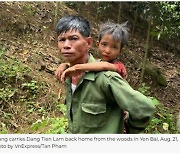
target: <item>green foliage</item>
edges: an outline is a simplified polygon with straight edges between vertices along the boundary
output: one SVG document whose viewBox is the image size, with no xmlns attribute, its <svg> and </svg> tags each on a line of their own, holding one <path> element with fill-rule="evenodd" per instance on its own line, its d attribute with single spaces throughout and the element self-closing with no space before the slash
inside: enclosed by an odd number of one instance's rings
<svg viewBox="0 0 180 154">
<path fill-rule="evenodd" d="M 6 124 L 2 123 L 1 122 L 0 133 L 1 134 L 7 134 L 8 132 L 6 126 Z"/>
<path fill-rule="evenodd" d="M 166 133 L 170 134 L 173 133 L 177 133 L 175 122 L 175 118 L 171 110 L 160 103 L 158 99 L 154 97 L 150 97 L 150 87 L 149 87 L 144 83 L 142 83 L 141 87 L 137 90 L 140 92 L 149 97 L 152 101 L 152 102 L 156 107 L 155 114 L 147 128 L 145 129 L 144 133 L 153 134 Z"/>
<path fill-rule="evenodd" d="M 67 133 L 68 129 L 68 122 L 66 116 L 61 116 L 63 117 L 57 118 L 49 118 L 41 120 L 39 120 L 32 124 L 31 129 L 32 127 L 32 131 L 48 134 L 63 134 Z M 59 106 L 61 111 L 62 111 L 64 115 L 66 114 L 66 106 L 64 104 L 60 104 Z"/>
<path fill-rule="evenodd" d="M 141 87 L 138 88 L 138 91 L 147 96 L 151 95 L 150 94 L 150 87 L 148 86 L 144 83 L 142 83 Z"/>
<path fill-rule="evenodd" d="M 39 97 L 42 99 L 44 94 L 45 97 L 49 90 L 45 82 L 38 82 L 34 79 L 29 76 L 30 69 L 28 68 L 14 57 L 6 55 L 6 50 L 1 48 L 0 53 L 0 119 L 1 123 L 0 128 L 0 134 L 15 132 L 19 133 L 23 133 L 24 129 L 26 129 L 25 132 L 33 130 L 34 131 L 38 131 L 42 128 L 47 127 L 49 128 L 40 132 L 43 133 L 64 133 L 67 129 L 67 120 L 65 117 L 65 113 L 66 109 L 64 105 L 59 104 L 58 100 L 54 98 L 55 97 L 50 95 L 48 99 L 40 100 Z M 54 110 L 52 114 L 58 113 L 62 113 L 63 116 L 59 118 L 52 117 L 48 111 Z M 23 128 L 23 124 L 26 126 L 30 125 L 34 123 L 32 127 L 27 128 Z M 44 119 L 42 120 L 36 120 L 38 119 Z M 20 123 L 16 123 L 16 119 L 18 122 Z M 34 121 L 38 121 L 35 124 Z"/>
<path fill-rule="evenodd" d="M 57 107 L 60 111 L 61 113 L 62 111 L 63 115 L 66 115 L 66 105 L 62 104 L 58 104 Z"/>
<path fill-rule="evenodd" d="M 78 9 L 78 5 L 77 2 L 65 2 L 66 5 L 70 8 L 77 10 Z"/>
<path fill-rule="evenodd" d="M 156 134 L 165 134 L 163 133 L 171 134 L 178 133 L 177 129 L 176 131 L 175 119 L 173 115 L 172 110 L 171 110 L 163 105 L 159 103 L 160 104 L 156 105 L 156 108 L 155 115 L 152 119 L 148 127 L 145 129 L 145 133 Z"/>
<path fill-rule="evenodd" d="M 155 97 L 149 97 L 152 101 L 155 106 L 160 105 L 159 99 L 158 101 Z"/>
<path fill-rule="evenodd" d="M 63 134 L 67 133 L 67 129 L 68 123 L 66 118 L 65 117 L 62 117 L 58 118 L 48 118 L 43 120 L 39 120 L 34 123 L 33 124 L 31 128 L 33 132 L 39 133 L 50 134 Z"/>
<path fill-rule="evenodd" d="M 66 118 L 64 117 L 60 117 L 62 118 L 52 118 L 51 121 L 51 129 L 50 129 L 45 133 L 52 134 L 63 134 L 67 133 L 68 129 L 68 122 Z"/>
<path fill-rule="evenodd" d="M 8 57 L 5 55 L 6 51 L 5 49 L 1 49 L 0 52 L 0 78 L 4 84 L 7 84 L 16 83 L 20 80 L 22 80 L 24 75 L 30 71 L 28 68 L 23 65 L 22 64 L 22 63 L 15 58 L 13 57 Z"/>
<path fill-rule="evenodd" d="M 159 26 L 157 27 L 159 32 L 158 36 L 158 40 L 161 37 L 168 37 L 170 39 L 179 37 L 180 28 L 179 23 L 180 25 L 180 15 L 179 11 L 180 7 L 179 6 L 179 2 L 161 2 L 157 3 L 159 4 L 158 10 L 160 14 L 159 17 L 160 18 L 156 18 L 156 22 L 157 22 Z"/>
<path fill-rule="evenodd" d="M 157 83 L 161 86 L 166 87 L 167 85 L 167 81 L 165 77 L 160 73 L 159 75 L 158 73 L 157 79 Z"/>
<path fill-rule="evenodd" d="M 23 6 L 24 11 L 29 15 L 32 16 L 36 13 L 36 9 L 31 5 L 29 4 L 27 4 Z"/>
<path fill-rule="evenodd" d="M 132 2 L 132 10 L 137 12 L 139 14 L 146 13 L 144 11 L 148 10 L 147 9 L 147 3 L 145 2 L 140 2 L 142 3 L 136 2 Z"/>
<path fill-rule="evenodd" d="M 151 35 L 158 39 L 177 39 L 175 38 L 179 37 L 180 29 L 179 23 L 180 23 L 179 2 L 156 2 L 154 3 L 149 3 L 149 5 L 151 4 L 151 8 L 149 9 L 153 9 L 152 14 L 153 12 L 153 25 L 154 25 L 152 30 Z"/>
<path fill-rule="evenodd" d="M 180 7 L 179 2 L 174 1 L 168 2 L 170 1 L 164 1 L 162 2 L 140 2 L 142 3 L 136 2 L 132 3 L 133 12 L 134 11 L 136 11 L 139 15 L 141 17 L 144 19 L 148 19 L 148 18 L 151 14 L 152 18 L 152 23 L 151 36 L 158 39 L 174 39 L 179 38 L 180 30 L 180 25 L 179 27 L 180 19 L 180 15 L 179 11 Z"/>
<path fill-rule="evenodd" d="M 166 78 L 165 78 L 160 70 L 160 69 L 153 65 L 149 63 L 146 63 L 144 73 L 145 76 L 147 76 L 151 77 L 152 80 L 160 86 L 166 87 L 167 86 L 167 82 Z"/>
<path fill-rule="evenodd" d="M 3 107 L 7 107 L 9 103 L 17 102 L 16 97 L 17 97 L 20 86 L 21 83 L 25 81 L 24 76 L 25 74 L 29 72 L 29 69 L 23 65 L 22 64 L 21 62 L 16 59 L 12 57 L 8 57 L 5 55 L 6 51 L 5 49 L 1 49 L 0 52 L 0 80 L 0 104 L 3 106 L 1 107 L 3 110 Z"/>
<path fill-rule="evenodd" d="M 102 3 L 101 6 L 100 5 L 97 9 L 97 13 L 99 14 L 108 13 L 109 9 L 110 11 L 111 6 L 108 2 L 108 4 L 106 3 Z"/>
<path fill-rule="evenodd" d="M 38 88 L 37 81 L 33 80 L 31 82 L 27 83 L 23 83 L 22 86 L 23 89 L 27 89 L 30 93 L 34 94 L 38 94 L 37 93 Z"/>
</svg>

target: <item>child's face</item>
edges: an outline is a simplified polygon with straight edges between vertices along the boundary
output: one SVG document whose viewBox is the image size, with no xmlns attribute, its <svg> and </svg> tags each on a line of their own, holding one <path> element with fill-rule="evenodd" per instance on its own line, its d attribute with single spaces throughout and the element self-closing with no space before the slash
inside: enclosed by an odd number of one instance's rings
<svg viewBox="0 0 180 154">
<path fill-rule="evenodd" d="M 113 35 L 107 34 L 105 35 L 104 35 L 100 41 L 97 45 L 98 45 L 99 54 L 100 54 L 102 60 L 105 61 L 111 62 L 112 61 L 117 58 L 118 54 L 119 55 L 121 51 L 121 43 L 119 41 L 115 41 L 112 36 Z"/>
</svg>

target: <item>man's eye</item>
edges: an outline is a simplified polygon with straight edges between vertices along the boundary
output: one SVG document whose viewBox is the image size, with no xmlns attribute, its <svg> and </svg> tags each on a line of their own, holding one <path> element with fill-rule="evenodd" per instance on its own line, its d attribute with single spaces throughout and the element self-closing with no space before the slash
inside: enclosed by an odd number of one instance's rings
<svg viewBox="0 0 180 154">
<path fill-rule="evenodd" d="M 63 38 L 59 38 L 59 42 L 64 42 L 66 40 Z"/>
<path fill-rule="evenodd" d="M 78 38 L 76 37 L 72 37 L 71 40 L 78 40 Z"/>
</svg>

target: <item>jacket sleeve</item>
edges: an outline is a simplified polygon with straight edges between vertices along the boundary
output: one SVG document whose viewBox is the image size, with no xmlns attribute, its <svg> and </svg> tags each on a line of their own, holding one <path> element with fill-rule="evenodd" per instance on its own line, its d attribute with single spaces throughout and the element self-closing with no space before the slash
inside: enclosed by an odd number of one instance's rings
<svg viewBox="0 0 180 154">
<path fill-rule="evenodd" d="M 129 112 L 129 116 L 126 127 L 127 128 L 127 132 L 131 134 L 136 133 L 136 134 L 139 133 L 144 130 L 149 123 L 154 114 L 155 108 L 155 107 L 152 101 L 144 95 L 141 93 L 135 90 L 123 79 L 118 75 L 114 74 L 116 73 L 111 73 L 111 75 L 107 77 L 109 78 L 108 82 L 108 87 L 109 91 L 114 98 L 119 107 L 124 110 Z"/>
</svg>

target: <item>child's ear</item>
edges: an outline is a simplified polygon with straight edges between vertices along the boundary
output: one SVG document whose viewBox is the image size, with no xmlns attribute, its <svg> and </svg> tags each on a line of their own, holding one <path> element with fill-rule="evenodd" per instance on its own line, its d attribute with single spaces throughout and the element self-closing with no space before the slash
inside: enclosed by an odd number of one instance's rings
<svg viewBox="0 0 180 154">
<path fill-rule="evenodd" d="M 121 54 L 123 50 L 123 49 L 121 47 L 120 52 Z"/>
<path fill-rule="evenodd" d="M 122 48 L 122 44 L 120 42 L 120 52 L 119 53 L 121 54 L 123 50 Z"/>
<path fill-rule="evenodd" d="M 96 45 L 98 48 L 99 44 L 99 41 L 96 41 Z"/>
</svg>

